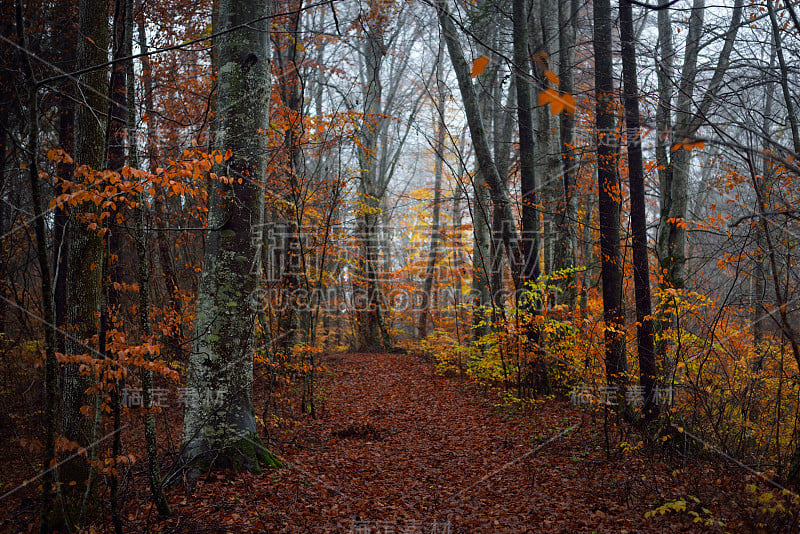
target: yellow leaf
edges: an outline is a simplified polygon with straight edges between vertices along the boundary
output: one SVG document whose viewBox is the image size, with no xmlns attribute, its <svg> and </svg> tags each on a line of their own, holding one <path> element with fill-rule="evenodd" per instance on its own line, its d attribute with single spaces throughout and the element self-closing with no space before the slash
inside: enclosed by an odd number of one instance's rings
<svg viewBox="0 0 800 534">
<path fill-rule="evenodd" d="M 560 83 L 559 78 L 555 73 L 549 70 L 545 70 L 545 76 L 552 84 L 557 85 Z"/>
<path fill-rule="evenodd" d="M 470 76 L 474 78 L 484 72 L 490 60 L 487 56 L 480 56 L 473 61 L 472 70 Z"/>
</svg>

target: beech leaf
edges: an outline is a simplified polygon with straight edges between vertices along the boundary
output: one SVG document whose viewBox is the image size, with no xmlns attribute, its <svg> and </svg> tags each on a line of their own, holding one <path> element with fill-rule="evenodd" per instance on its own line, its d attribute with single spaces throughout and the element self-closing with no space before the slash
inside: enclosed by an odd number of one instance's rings
<svg viewBox="0 0 800 534">
<path fill-rule="evenodd" d="M 545 70 L 545 76 L 551 83 L 555 85 L 559 85 L 560 83 L 559 77 L 553 72 L 549 70 Z"/>
<path fill-rule="evenodd" d="M 472 70 L 470 76 L 474 78 L 483 73 L 487 66 L 490 60 L 487 56 L 480 56 L 473 61 Z"/>
</svg>

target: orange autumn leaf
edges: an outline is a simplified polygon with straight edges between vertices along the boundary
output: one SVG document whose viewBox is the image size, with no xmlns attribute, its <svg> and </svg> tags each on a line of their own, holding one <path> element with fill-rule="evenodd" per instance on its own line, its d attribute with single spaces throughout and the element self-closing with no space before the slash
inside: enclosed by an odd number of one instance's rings
<svg viewBox="0 0 800 534">
<path fill-rule="evenodd" d="M 567 113 L 574 114 L 576 109 L 576 102 L 574 98 L 571 94 L 567 93 L 561 93 L 560 96 L 561 99 L 564 104 L 564 109 Z"/>
<path fill-rule="evenodd" d="M 556 98 L 558 98 L 558 94 L 555 90 L 550 88 L 546 88 L 540 92 L 538 102 L 538 106 L 543 106 L 547 104 L 552 102 Z"/>
<path fill-rule="evenodd" d="M 548 55 L 544 50 L 537 50 L 532 56 L 535 65 L 537 65 L 541 70 L 545 71 L 549 70 L 548 69 L 547 61 Z"/>
<path fill-rule="evenodd" d="M 540 92 L 538 100 L 538 105 L 543 106 L 550 103 L 550 110 L 551 114 L 556 115 L 564 111 L 568 113 L 574 113 L 576 108 L 576 103 L 574 97 L 568 93 L 561 93 L 551 88 L 546 88 Z"/>
<path fill-rule="evenodd" d="M 694 142 L 685 144 L 684 147 L 687 149 L 696 149 L 700 150 L 704 148 L 705 146 L 705 142 L 703 141 L 696 141 Z"/>
<path fill-rule="evenodd" d="M 556 115 L 560 113 L 564 110 L 564 103 L 560 95 L 556 94 L 556 96 L 551 99 L 550 104 L 550 112 L 552 115 Z"/>
<path fill-rule="evenodd" d="M 549 70 L 545 70 L 545 76 L 551 83 L 555 85 L 559 85 L 560 81 L 558 76 L 553 72 Z"/>
<path fill-rule="evenodd" d="M 480 56 L 473 61 L 472 70 L 470 76 L 474 78 L 484 72 L 490 60 L 487 56 Z"/>
<path fill-rule="evenodd" d="M 673 144 L 670 150 L 674 152 L 681 149 L 690 150 L 695 149 L 702 150 L 705 146 L 705 142 L 701 140 L 696 141 L 692 141 L 688 138 L 684 138 L 681 142 Z"/>
</svg>

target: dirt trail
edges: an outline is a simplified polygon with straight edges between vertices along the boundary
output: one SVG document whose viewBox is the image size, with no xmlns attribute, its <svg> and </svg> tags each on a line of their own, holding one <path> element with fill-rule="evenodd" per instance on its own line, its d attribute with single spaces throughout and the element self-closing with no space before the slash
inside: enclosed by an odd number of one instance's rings
<svg viewBox="0 0 800 534">
<path fill-rule="evenodd" d="M 260 474 L 215 474 L 200 482 L 186 495 L 184 487 L 170 490 L 171 499 L 176 505 L 176 517 L 159 523 L 157 529 L 186 532 L 342 532 L 363 533 L 582 532 L 687 532 L 687 523 L 680 524 L 673 519 L 656 522 L 644 519 L 644 512 L 676 490 L 666 467 L 649 468 L 640 456 L 616 452 L 609 462 L 603 445 L 602 426 L 563 402 L 549 400 L 522 414 L 498 405 L 500 397 L 468 383 L 436 375 L 432 365 L 412 356 L 389 354 L 346 354 L 329 357 L 325 363 L 329 373 L 320 384 L 320 415 L 316 421 L 306 420 L 276 451 L 290 467 Z"/>
</svg>

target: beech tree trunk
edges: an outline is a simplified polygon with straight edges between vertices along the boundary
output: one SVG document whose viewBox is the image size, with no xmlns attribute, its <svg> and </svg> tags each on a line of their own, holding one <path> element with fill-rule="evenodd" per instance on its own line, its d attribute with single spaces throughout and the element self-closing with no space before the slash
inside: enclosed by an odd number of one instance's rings
<svg viewBox="0 0 800 534">
<path fill-rule="evenodd" d="M 753 247 L 751 254 L 753 268 L 750 283 L 749 303 L 753 337 L 753 346 L 757 355 L 750 367 L 755 371 L 761 371 L 766 352 L 761 350 L 759 344 L 763 342 L 767 320 L 770 315 L 766 311 L 767 282 L 765 264 L 765 255 L 766 245 L 761 224 L 756 226 Z M 774 173 L 770 153 L 770 146 L 772 137 L 773 105 L 775 98 L 775 82 L 767 83 L 761 130 L 762 144 L 761 172 L 768 190 Z M 774 68 L 777 53 L 774 38 L 771 49 L 769 69 L 770 73 Z"/>
<path fill-rule="evenodd" d="M 258 289 L 261 257 L 258 245 L 252 238 L 263 224 L 267 157 L 267 137 L 259 132 L 268 130 L 271 74 L 270 67 L 269 20 L 251 21 L 270 12 L 269 0 L 221 0 L 219 8 L 220 30 L 248 23 L 246 27 L 217 37 L 219 63 L 217 107 L 218 116 L 217 147 L 222 152 L 231 151 L 230 159 L 215 168 L 218 175 L 233 178 L 227 181 L 213 180 L 210 198 L 205 255 L 197 303 L 193 344 L 186 375 L 187 399 L 182 438 L 183 456 L 186 462 L 200 469 L 212 467 L 258 470 L 259 464 L 277 466 L 277 461 L 266 449 L 257 433 L 252 400 L 254 332 L 257 311 L 250 306 L 250 300 Z"/>
<path fill-rule="evenodd" d="M 438 17 L 456 75 L 479 169 L 486 181 L 493 203 L 498 206 L 503 222 L 501 235 L 511 269 L 515 287 L 518 291 L 522 287 L 524 259 L 520 246 L 520 241 L 507 193 L 490 151 L 475 89 L 470 78 L 470 70 L 462 51 L 455 25 L 452 20 L 446 0 L 437 0 L 436 4 Z"/>
<path fill-rule="evenodd" d="M 472 273 L 471 295 L 473 340 L 477 340 L 490 333 L 493 318 L 494 300 L 491 283 L 492 251 L 493 238 L 490 227 L 492 214 L 494 210 L 489 188 L 485 176 L 478 165 L 473 176 L 473 199 L 471 212 L 473 225 Z M 494 130 L 492 122 L 494 117 L 493 106 L 493 97 L 498 76 L 497 68 L 491 64 L 486 70 L 476 87 L 480 115 L 488 140 L 489 132 Z M 479 54 L 492 57 L 491 45 L 496 41 L 497 32 L 493 24 L 475 28 L 483 44 L 478 46 Z"/>
<path fill-rule="evenodd" d="M 671 143 L 680 143 L 695 136 L 710 109 L 723 82 L 724 75 L 730 63 L 730 57 L 738 30 L 741 25 L 743 0 L 735 0 L 733 7 L 731 21 L 714 71 L 708 87 L 694 112 L 695 99 L 694 92 L 698 70 L 697 62 L 700 49 L 705 7 L 705 0 L 695 0 L 691 9 L 684 61 L 676 102 L 676 114 L 675 127 L 671 137 Z M 667 163 L 666 148 L 662 146 L 657 153 L 660 165 L 666 165 L 660 174 L 661 210 L 657 249 L 665 287 L 681 289 L 685 286 L 686 245 L 686 223 L 689 189 L 689 178 L 692 153 L 688 150 L 675 150 Z M 662 60 L 671 63 L 671 32 L 667 9 L 663 9 L 664 14 L 659 13 L 659 30 L 662 49 Z M 661 87 L 658 118 L 662 121 L 661 128 L 670 124 L 667 115 L 672 103 L 662 100 L 671 96 L 671 91 L 665 86 L 673 82 L 665 77 L 672 67 L 662 68 L 664 80 L 659 82 Z M 668 135 L 665 131 L 658 136 Z"/>
<path fill-rule="evenodd" d="M 492 303 L 492 297 L 489 273 L 491 266 L 491 238 L 489 224 L 489 212 L 491 208 L 490 194 L 484 174 L 479 167 L 473 175 L 473 191 L 472 214 L 473 228 L 472 261 L 471 299 L 472 313 L 472 337 L 476 341 L 490 332 L 491 314 L 487 312 Z"/>
<path fill-rule="evenodd" d="M 53 287 L 55 303 L 57 352 L 66 353 L 66 340 L 64 332 L 67 322 L 67 284 L 69 241 L 68 225 L 69 216 L 67 210 L 62 206 L 55 206 L 53 218 L 53 255 L 52 259 Z M 70 0 L 60 0 L 57 9 L 60 14 L 56 28 L 58 48 L 61 52 L 62 61 L 58 66 L 68 72 L 75 70 L 76 53 L 77 5 Z M 67 154 L 74 157 L 75 88 L 72 80 L 66 79 L 61 85 L 62 96 L 59 102 L 59 115 L 58 142 L 61 149 Z M 57 167 L 57 176 L 70 181 L 74 176 L 75 166 L 73 162 L 61 161 Z"/>
<path fill-rule="evenodd" d="M 171 308 L 170 351 L 175 358 L 182 361 L 185 351 L 182 347 L 183 334 L 182 321 L 182 304 L 180 291 L 170 251 L 171 247 L 168 241 L 168 233 L 165 228 L 165 220 L 167 213 L 163 205 L 161 194 L 156 194 L 154 201 L 154 210 L 153 219 L 157 230 L 155 234 L 159 262 L 163 279 L 167 289 L 169 306 Z M 148 131 L 147 133 L 146 150 L 149 171 L 154 173 L 158 166 L 156 139 L 156 133 L 158 125 L 157 117 L 154 111 L 153 84 L 150 60 L 145 54 L 141 58 L 142 72 L 142 84 L 144 88 L 144 105 Z M 145 22 L 142 18 L 138 25 L 139 46 L 142 53 L 146 54 L 148 50 Z"/>
<path fill-rule="evenodd" d="M 286 153 L 284 162 L 291 205 L 288 224 L 284 224 L 284 271 L 281 275 L 281 307 L 278 320 L 277 345 L 283 353 L 288 353 L 298 340 L 301 311 L 293 298 L 304 277 L 303 262 L 300 237 L 302 216 L 302 194 L 300 187 L 303 164 L 301 138 L 303 134 L 303 100 L 299 67 L 302 60 L 301 43 L 301 11 L 303 0 L 286 0 L 276 3 L 288 12 L 292 12 L 285 20 L 282 32 L 273 37 L 276 41 L 275 54 L 276 64 L 280 72 L 279 95 L 284 104 L 292 113 L 292 119 L 284 134 L 283 147 Z"/>
<path fill-rule="evenodd" d="M 620 248 L 620 210 L 621 194 L 617 172 L 619 155 L 616 137 L 612 61 L 612 17 L 610 0 L 597 0 L 594 5 L 594 37 L 597 145 L 598 187 L 598 200 L 600 232 L 602 295 L 605 326 L 605 363 L 608 383 L 617 387 L 623 386 L 627 367 L 624 327 L 623 278 Z M 625 393 L 618 389 L 617 394 Z"/>
<path fill-rule="evenodd" d="M 536 211 L 540 219 L 539 238 L 544 273 L 549 277 L 563 259 L 559 249 L 559 214 L 563 214 L 564 207 L 561 175 L 563 171 L 560 154 L 560 118 L 551 114 L 549 106 L 537 106 L 534 111 L 535 115 L 535 172 L 538 190 Z M 559 10 L 558 2 L 554 0 L 537 0 L 532 8 L 532 12 L 539 16 L 526 17 L 530 20 L 530 42 L 525 46 L 529 50 L 534 49 L 535 62 L 537 66 L 535 73 L 542 87 L 546 82 L 544 76 L 544 65 L 548 70 L 557 71 L 560 62 L 558 14 Z M 552 294 L 546 296 L 546 305 L 555 305 L 557 300 Z M 537 93 L 532 93 L 532 98 L 536 99 Z M 525 240 L 529 239 L 526 231 Z"/>
<path fill-rule="evenodd" d="M 494 98 L 495 106 L 493 122 L 494 130 L 494 152 L 496 166 L 503 185 L 507 188 L 510 161 L 511 157 L 512 136 L 514 129 L 514 109 L 516 105 L 516 93 L 515 84 L 512 78 L 504 107 L 499 104 L 502 97 L 502 86 L 497 84 Z M 506 296 L 505 285 L 505 251 L 502 239 L 502 228 L 503 222 L 502 213 L 499 206 L 493 204 L 492 211 L 491 283 L 492 299 L 494 314 L 493 321 L 499 315 L 504 317 Z"/>
<path fill-rule="evenodd" d="M 561 113 L 560 118 L 560 145 L 562 173 L 561 185 L 563 197 L 555 218 L 556 225 L 557 245 L 553 266 L 558 270 L 565 270 L 576 266 L 576 239 L 575 230 L 577 222 L 576 191 L 577 174 L 576 170 L 577 160 L 574 135 L 575 127 L 574 113 Z M 573 74 L 579 10 L 579 0 L 558 1 L 559 23 L 559 66 L 560 90 L 568 94 L 574 94 L 574 78 Z M 575 272 L 565 272 L 559 277 L 558 284 L 562 291 L 558 300 L 572 309 L 576 308 L 577 290 L 577 277 Z"/>
<path fill-rule="evenodd" d="M 630 213 L 632 238 L 638 356 L 640 367 L 640 385 L 643 389 L 644 406 L 642 412 L 646 421 L 657 417 L 658 407 L 654 397 L 654 387 L 657 380 L 649 273 L 650 274 L 647 244 L 647 230 L 643 160 L 640 133 L 640 117 L 635 46 L 631 4 L 629 0 L 620 0 L 619 8 L 624 88 L 624 96 L 630 196 Z"/>
<path fill-rule="evenodd" d="M 792 136 L 793 149 L 796 155 L 800 153 L 800 129 L 794 107 L 793 98 L 789 86 L 789 72 L 784 53 L 781 35 L 775 10 L 773 0 L 767 0 L 767 7 L 770 19 L 775 49 L 779 63 L 780 71 L 780 85 L 783 93 L 787 116 Z"/>
<path fill-rule="evenodd" d="M 417 337 L 422 340 L 427 336 L 432 294 L 441 239 L 440 230 L 441 194 L 444 152 L 445 146 L 445 126 L 444 122 L 446 102 L 446 87 L 442 68 L 444 51 L 442 42 L 440 41 L 437 63 L 436 80 L 437 84 L 436 103 L 436 131 L 434 173 L 434 197 L 433 201 L 430 246 L 423 285 L 423 301 L 419 317 Z"/>
<path fill-rule="evenodd" d="M 30 154 L 28 165 L 28 176 L 33 207 L 37 257 L 41 276 L 40 286 L 43 316 L 46 325 L 44 341 L 45 351 L 43 380 L 45 416 L 46 425 L 41 478 L 42 487 L 40 495 L 39 532 L 44 533 L 63 526 L 53 507 L 58 490 L 56 484 L 58 478 L 51 467 L 56 461 L 56 423 L 58 403 L 56 378 L 58 365 L 56 357 L 56 320 L 50 264 L 47 248 L 47 239 L 42 202 L 38 162 L 39 132 L 38 94 L 33 67 L 30 58 L 26 55 L 23 60 L 28 88 L 28 150 Z M 15 8 L 16 31 L 19 44 L 27 51 L 28 43 L 21 2 L 17 1 Z M 5 159 L 5 138 L 0 147 L 0 167 L 4 167 Z"/>
<path fill-rule="evenodd" d="M 147 474 L 153 500 L 159 513 L 167 516 L 172 512 L 163 490 L 158 456 L 155 414 L 151 411 L 153 407 L 153 370 L 143 367 L 140 371 L 142 386 L 142 407 L 145 411 L 144 420 L 144 430 L 148 461 Z M 147 342 L 152 334 L 150 297 L 151 275 L 147 252 L 147 235 L 145 229 L 145 200 L 143 192 L 139 199 L 140 203 L 136 210 L 134 237 L 137 256 L 137 276 L 139 303 L 139 319 L 140 339 Z M 127 119 L 126 126 L 128 142 L 128 165 L 133 168 L 139 168 L 138 139 L 135 90 L 135 72 L 133 58 L 126 62 L 126 89 Z M 133 49 L 133 8 L 134 0 L 126 0 L 126 24 L 124 56 L 131 58 Z"/>
<path fill-rule="evenodd" d="M 365 77 L 364 111 L 366 115 L 359 133 L 361 140 L 358 150 L 361 173 L 359 187 L 362 206 L 358 224 L 358 231 L 362 244 L 362 255 L 359 261 L 361 278 L 360 287 L 356 287 L 358 307 L 357 314 L 358 319 L 357 346 L 359 350 L 382 350 L 390 348 L 391 342 L 386 322 L 386 308 L 378 276 L 380 250 L 379 227 L 382 198 L 386 187 L 379 178 L 378 145 L 379 132 L 383 129 L 383 87 L 380 73 L 386 50 L 384 36 L 386 20 L 379 15 L 368 28 L 363 50 Z"/>
<path fill-rule="evenodd" d="M 87 354 L 94 358 L 98 354 L 90 339 L 98 333 L 98 319 L 101 309 L 101 274 L 103 262 L 103 239 L 96 230 L 90 230 L 87 223 L 78 220 L 73 216 L 70 221 L 69 264 L 67 278 L 68 305 L 67 316 L 70 332 L 66 346 L 68 354 L 75 355 Z M 76 167 L 85 166 L 94 171 L 104 170 L 106 156 L 105 116 L 107 111 L 108 69 L 98 68 L 78 76 L 78 85 L 85 88 L 80 101 L 76 103 L 74 137 Z M 108 60 L 109 28 L 109 4 L 107 0 L 80 0 L 79 7 L 76 69 L 81 70 L 104 63 Z M 62 410 L 62 433 L 65 438 L 84 446 L 91 444 L 93 429 L 92 419 L 81 412 L 82 406 L 90 404 L 86 391 L 91 385 L 92 377 L 80 373 L 80 363 L 68 363 L 63 366 L 61 394 Z M 90 470 L 85 458 L 77 457 L 63 465 L 60 474 L 65 506 L 65 521 L 79 524 L 82 496 L 93 492 L 86 489 Z M 97 214 L 99 210 L 89 201 L 77 207 L 77 211 Z"/>
<path fill-rule="evenodd" d="M 540 232 L 537 187 L 537 179 L 536 144 L 534 140 L 534 131 L 530 82 L 529 43 L 526 4 L 526 0 L 514 0 L 513 7 L 514 16 L 513 37 L 514 60 L 515 64 L 514 75 L 517 98 L 517 114 L 519 134 L 520 171 L 522 214 L 522 231 L 525 260 L 522 278 L 527 282 L 535 282 L 540 274 L 539 236 Z M 544 110 L 549 115 L 550 110 Z"/>
</svg>

